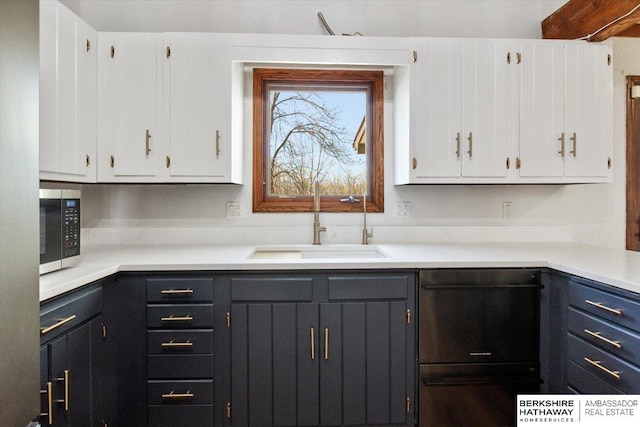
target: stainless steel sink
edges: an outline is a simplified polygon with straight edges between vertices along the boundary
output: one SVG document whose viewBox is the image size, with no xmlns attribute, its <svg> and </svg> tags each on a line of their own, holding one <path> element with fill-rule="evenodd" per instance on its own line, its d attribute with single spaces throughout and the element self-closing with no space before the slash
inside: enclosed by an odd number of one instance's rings
<svg viewBox="0 0 640 427">
<path fill-rule="evenodd" d="M 323 246 L 302 245 L 298 246 L 266 247 L 257 247 L 250 256 L 251 259 L 359 259 L 386 258 L 389 256 L 375 246 L 355 245 L 333 245 Z"/>
</svg>

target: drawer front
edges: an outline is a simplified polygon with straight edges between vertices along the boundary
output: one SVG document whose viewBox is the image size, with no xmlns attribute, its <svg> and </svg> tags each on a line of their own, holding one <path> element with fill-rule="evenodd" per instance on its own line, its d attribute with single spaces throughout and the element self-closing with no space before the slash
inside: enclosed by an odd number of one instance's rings
<svg viewBox="0 0 640 427">
<path fill-rule="evenodd" d="M 640 368 L 612 355 L 611 354 L 576 337 L 568 333 L 568 358 L 587 371 L 625 393 L 630 394 L 636 394 L 640 393 Z M 595 366 L 593 362 L 597 362 L 598 366 Z"/>
<path fill-rule="evenodd" d="M 213 378 L 213 355 L 148 355 L 147 358 L 148 363 L 147 367 L 148 379 L 178 379 L 201 378 Z"/>
<path fill-rule="evenodd" d="M 568 361 L 567 366 L 567 381 L 570 388 L 581 394 L 623 394 L 622 392 L 603 380 L 582 368 L 572 361 Z"/>
<path fill-rule="evenodd" d="M 179 381 L 148 381 L 148 401 L 149 405 L 168 405 L 172 406 L 179 405 L 206 405 L 213 404 L 213 380 L 183 380 Z"/>
<path fill-rule="evenodd" d="M 167 406 L 162 406 L 154 405 L 148 407 L 148 413 L 149 427 L 182 427 L 209 426 L 213 425 L 213 420 L 214 414 L 213 409 L 213 405 L 199 405 L 179 406 L 175 405 Z"/>
<path fill-rule="evenodd" d="M 147 280 L 147 302 L 211 302 L 213 299 L 213 278 L 155 278 Z"/>
<path fill-rule="evenodd" d="M 569 304 L 596 315 L 631 329 L 640 333 L 640 303 L 603 291 L 598 290 L 572 281 L 570 283 L 568 300 Z"/>
<path fill-rule="evenodd" d="M 86 321 L 102 312 L 103 306 L 103 294 L 102 287 L 75 292 L 68 296 L 42 306 L 40 314 L 40 343 L 42 344 L 55 337 Z"/>
<path fill-rule="evenodd" d="M 235 277 L 231 279 L 231 301 L 299 301 L 303 302 L 312 300 L 312 291 L 313 279 L 309 277 L 286 277 L 270 277 L 266 278 L 246 277 Z"/>
<path fill-rule="evenodd" d="M 365 276 L 337 277 L 329 277 L 329 300 L 378 299 L 406 299 L 408 294 L 408 276 L 404 275 L 390 276 L 386 277 L 374 276 L 369 277 Z"/>
<path fill-rule="evenodd" d="M 627 329 L 618 326 L 607 321 L 571 308 L 570 307 L 568 318 L 568 327 L 570 332 L 586 341 L 629 361 L 640 366 L 640 335 Z"/>
<path fill-rule="evenodd" d="M 213 304 L 168 304 L 164 305 L 147 305 L 147 328 L 165 328 L 169 329 L 182 328 L 213 328 Z"/>
<path fill-rule="evenodd" d="M 147 354 L 209 354 L 213 353 L 213 329 L 205 330 L 153 330 L 147 332 Z"/>
</svg>

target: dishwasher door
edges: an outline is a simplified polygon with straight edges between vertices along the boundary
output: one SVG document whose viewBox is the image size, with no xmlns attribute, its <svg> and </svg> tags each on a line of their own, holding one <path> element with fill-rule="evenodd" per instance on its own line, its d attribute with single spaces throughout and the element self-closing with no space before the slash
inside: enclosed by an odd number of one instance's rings
<svg viewBox="0 0 640 427">
<path fill-rule="evenodd" d="M 540 269 L 480 269 L 458 270 L 436 269 L 420 271 L 419 340 L 419 363 L 494 363 L 539 362 L 539 353 Z"/>
</svg>

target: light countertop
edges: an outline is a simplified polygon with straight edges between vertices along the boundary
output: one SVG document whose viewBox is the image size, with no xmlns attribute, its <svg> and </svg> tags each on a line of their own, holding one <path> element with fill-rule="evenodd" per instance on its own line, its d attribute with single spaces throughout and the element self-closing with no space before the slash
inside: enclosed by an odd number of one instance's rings
<svg viewBox="0 0 640 427">
<path fill-rule="evenodd" d="M 368 247 L 360 245 L 326 245 L 319 247 L 300 245 L 289 246 L 281 245 L 240 246 L 226 245 L 141 245 L 95 246 L 83 247 L 83 252 L 79 265 L 40 276 L 40 302 L 121 271 L 205 271 L 357 269 L 454 268 L 545 267 L 601 282 L 640 294 L 640 253 L 571 243 L 523 243 L 379 244 Z M 344 250 L 351 255 L 347 258 L 325 258 L 295 259 L 267 257 L 253 260 L 251 256 L 256 249 L 289 252 L 301 249 L 314 250 Z M 378 258 L 357 257 L 357 252 L 363 248 L 376 248 L 386 257 Z"/>
</svg>

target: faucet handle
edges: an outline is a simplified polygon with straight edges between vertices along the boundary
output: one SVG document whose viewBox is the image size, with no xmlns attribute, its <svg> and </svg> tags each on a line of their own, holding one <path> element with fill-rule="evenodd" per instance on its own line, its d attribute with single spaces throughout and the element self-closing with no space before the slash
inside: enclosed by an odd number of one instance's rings
<svg viewBox="0 0 640 427">
<path fill-rule="evenodd" d="M 347 198 L 340 199 L 341 202 L 346 202 L 353 203 L 358 202 L 361 200 L 356 198 L 352 195 L 351 195 Z"/>
</svg>

